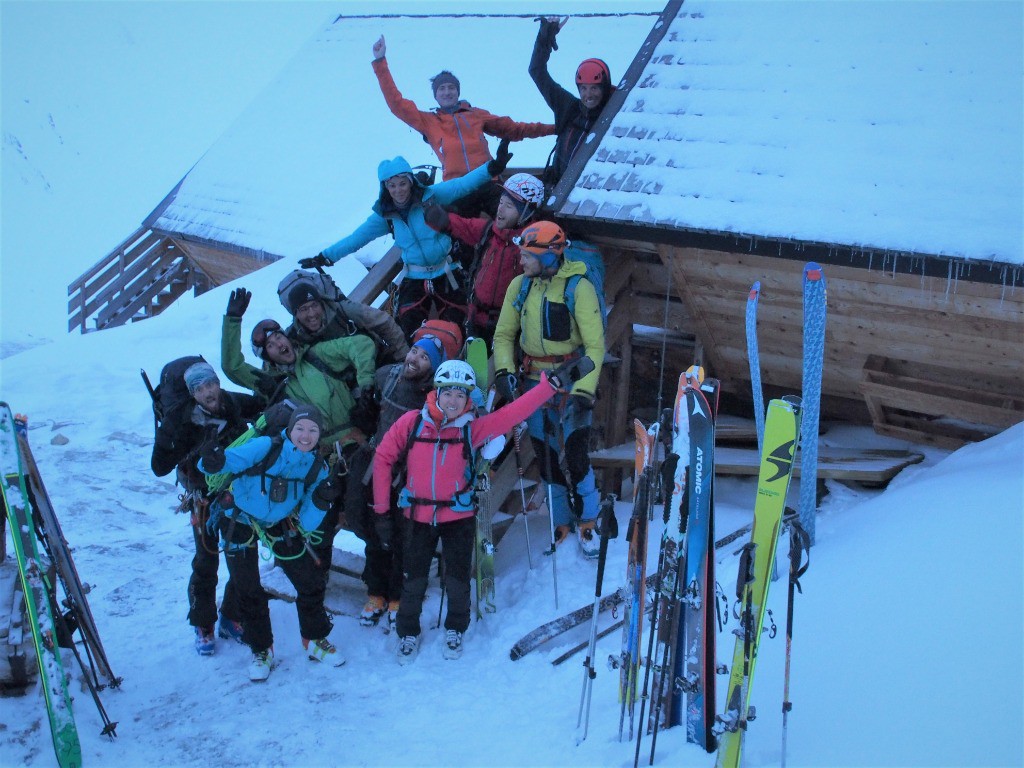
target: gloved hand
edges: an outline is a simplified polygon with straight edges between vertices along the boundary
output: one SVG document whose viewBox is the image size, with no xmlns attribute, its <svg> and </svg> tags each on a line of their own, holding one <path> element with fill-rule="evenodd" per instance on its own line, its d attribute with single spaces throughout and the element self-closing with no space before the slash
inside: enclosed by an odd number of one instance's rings
<svg viewBox="0 0 1024 768">
<path fill-rule="evenodd" d="M 374 528 L 381 547 L 384 551 L 390 551 L 394 526 L 394 522 L 390 512 L 382 514 L 374 513 Z"/>
<path fill-rule="evenodd" d="M 588 394 L 578 393 L 570 395 L 569 403 L 582 414 L 594 409 L 594 397 Z"/>
<path fill-rule="evenodd" d="M 504 171 L 513 155 L 509 150 L 509 139 L 506 138 L 501 141 L 497 150 L 495 159 L 489 162 L 487 169 L 489 175 L 493 177 L 498 175 Z"/>
<path fill-rule="evenodd" d="M 380 408 L 377 398 L 377 391 L 375 387 L 368 386 L 362 388 L 355 406 L 351 412 L 351 418 L 353 425 L 369 438 L 373 436 L 376 431 L 380 413 Z"/>
<path fill-rule="evenodd" d="M 329 510 L 334 502 L 339 498 L 343 491 L 342 484 L 333 473 L 319 483 L 313 491 L 312 500 L 315 507 L 325 512 Z"/>
<path fill-rule="evenodd" d="M 384 37 L 382 34 L 379 39 L 372 45 L 372 53 L 375 61 L 385 58 L 386 54 L 386 46 Z"/>
<path fill-rule="evenodd" d="M 557 389 L 568 389 L 576 381 L 592 372 L 595 367 L 593 362 L 587 355 L 566 361 L 560 366 L 548 372 L 548 381 Z"/>
<path fill-rule="evenodd" d="M 314 257 L 304 258 L 299 260 L 300 267 L 304 269 L 314 269 L 320 267 L 325 267 L 332 266 L 333 262 L 321 252 Z"/>
<path fill-rule="evenodd" d="M 557 34 L 563 23 L 556 17 L 537 17 L 534 21 L 540 21 L 540 29 L 538 35 L 538 41 L 553 51 L 558 50 L 556 39 Z"/>
<path fill-rule="evenodd" d="M 508 371 L 503 370 L 495 372 L 494 383 L 496 392 L 508 403 L 515 399 L 518 388 L 518 380 L 516 376 Z"/>
<path fill-rule="evenodd" d="M 222 471 L 226 462 L 226 458 L 224 448 L 220 444 L 213 442 L 208 442 L 201 447 L 200 452 L 200 456 L 202 460 L 205 473 L 210 474 L 216 474 Z"/>
<path fill-rule="evenodd" d="M 226 311 L 227 316 L 241 319 L 250 302 L 252 296 L 251 292 L 243 288 L 238 288 L 233 290 L 230 295 Z"/>
<path fill-rule="evenodd" d="M 435 203 L 429 203 L 424 206 L 424 218 L 426 223 L 433 229 L 439 232 L 448 232 L 450 229 L 450 224 L 449 213 L 441 206 Z"/>
</svg>

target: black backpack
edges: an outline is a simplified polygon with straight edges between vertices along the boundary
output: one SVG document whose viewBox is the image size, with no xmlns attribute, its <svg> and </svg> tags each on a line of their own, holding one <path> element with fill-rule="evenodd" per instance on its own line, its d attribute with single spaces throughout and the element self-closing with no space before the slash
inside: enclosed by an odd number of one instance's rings
<svg viewBox="0 0 1024 768">
<path fill-rule="evenodd" d="M 150 391 L 157 428 L 166 423 L 173 425 L 180 425 L 189 420 L 195 403 L 184 380 L 184 372 L 194 364 L 207 361 L 201 356 L 186 356 L 174 360 L 166 364 L 161 371 L 160 378 L 156 387 Z M 143 370 L 143 375 L 148 387 L 149 381 Z"/>
</svg>

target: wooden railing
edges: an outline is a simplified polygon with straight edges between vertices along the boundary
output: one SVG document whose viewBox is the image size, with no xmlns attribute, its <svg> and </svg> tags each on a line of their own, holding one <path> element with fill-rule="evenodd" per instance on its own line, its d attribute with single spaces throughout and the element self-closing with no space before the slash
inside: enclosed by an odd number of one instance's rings
<svg viewBox="0 0 1024 768">
<path fill-rule="evenodd" d="M 198 286 L 202 289 L 207 285 L 205 276 L 188 257 L 187 253 L 171 238 L 141 227 L 68 286 L 69 332 L 79 328 L 83 333 L 116 326 L 158 314 L 186 291 Z M 96 324 L 94 328 L 89 327 L 90 320 Z"/>
</svg>

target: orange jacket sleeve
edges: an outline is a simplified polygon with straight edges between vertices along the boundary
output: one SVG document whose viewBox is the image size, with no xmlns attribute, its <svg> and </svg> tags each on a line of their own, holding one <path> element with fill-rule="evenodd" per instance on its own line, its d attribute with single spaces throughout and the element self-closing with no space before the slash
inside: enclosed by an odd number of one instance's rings
<svg viewBox="0 0 1024 768">
<path fill-rule="evenodd" d="M 489 113 L 482 125 L 484 132 L 495 137 L 517 141 L 529 138 L 537 138 L 556 134 L 556 126 L 553 124 L 517 122 L 506 116 L 496 116 Z"/>
<path fill-rule="evenodd" d="M 396 85 L 391 74 L 385 57 L 373 61 L 372 66 L 377 78 L 382 93 L 389 108 L 394 115 L 414 129 L 422 133 L 426 132 L 425 120 L 429 117 L 429 113 L 422 112 L 414 102 L 403 97 Z"/>
</svg>

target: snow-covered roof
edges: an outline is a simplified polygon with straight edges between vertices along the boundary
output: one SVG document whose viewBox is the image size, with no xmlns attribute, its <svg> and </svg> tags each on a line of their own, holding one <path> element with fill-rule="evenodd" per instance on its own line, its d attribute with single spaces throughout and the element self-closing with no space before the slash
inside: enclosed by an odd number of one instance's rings
<svg viewBox="0 0 1024 768">
<path fill-rule="evenodd" d="M 552 122 L 552 114 L 526 72 L 538 26 L 533 15 L 340 16 L 315 34 L 275 80 L 199 160 L 146 223 L 155 228 L 275 256 L 292 257 L 313 254 L 348 233 L 365 219 L 378 194 L 377 167 L 380 160 L 402 154 L 414 165 L 438 162 L 420 135 L 393 116 L 387 108 L 371 67 L 371 45 L 385 34 L 389 67 L 401 92 L 425 110 L 435 106 L 428 79 L 442 69 L 451 69 L 460 79 L 462 97 L 474 105 L 521 121 Z M 553 55 L 551 73 L 560 82 L 572 84 L 576 65 L 586 57 L 601 55 L 618 75 L 627 68 L 658 17 L 661 5 L 653 1 L 649 8 L 626 2 L 605 4 L 599 14 L 572 17 L 560 36 L 560 50 Z M 553 137 L 514 143 L 513 167 L 543 167 L 553 144 Z M 392 244 L 384 239 L 365 248 L 382 253 Z"/>
<path fill-rule="evenodd" d="M 558 187 L 562 215 L 687 231 L 722 233 L 984 260 L 1016 265 L 1024 263 L 1024 45 L 1024 4 L 975 0 L 911 2 L 833 2 L 688 0 L 668 4 L 664 23 L 652 35 L 653 48 L 642 53 L 630 75 L 632 88 L 604 132 L 590 137 L 594 149 L 571 190 Z"/>
</svg>

